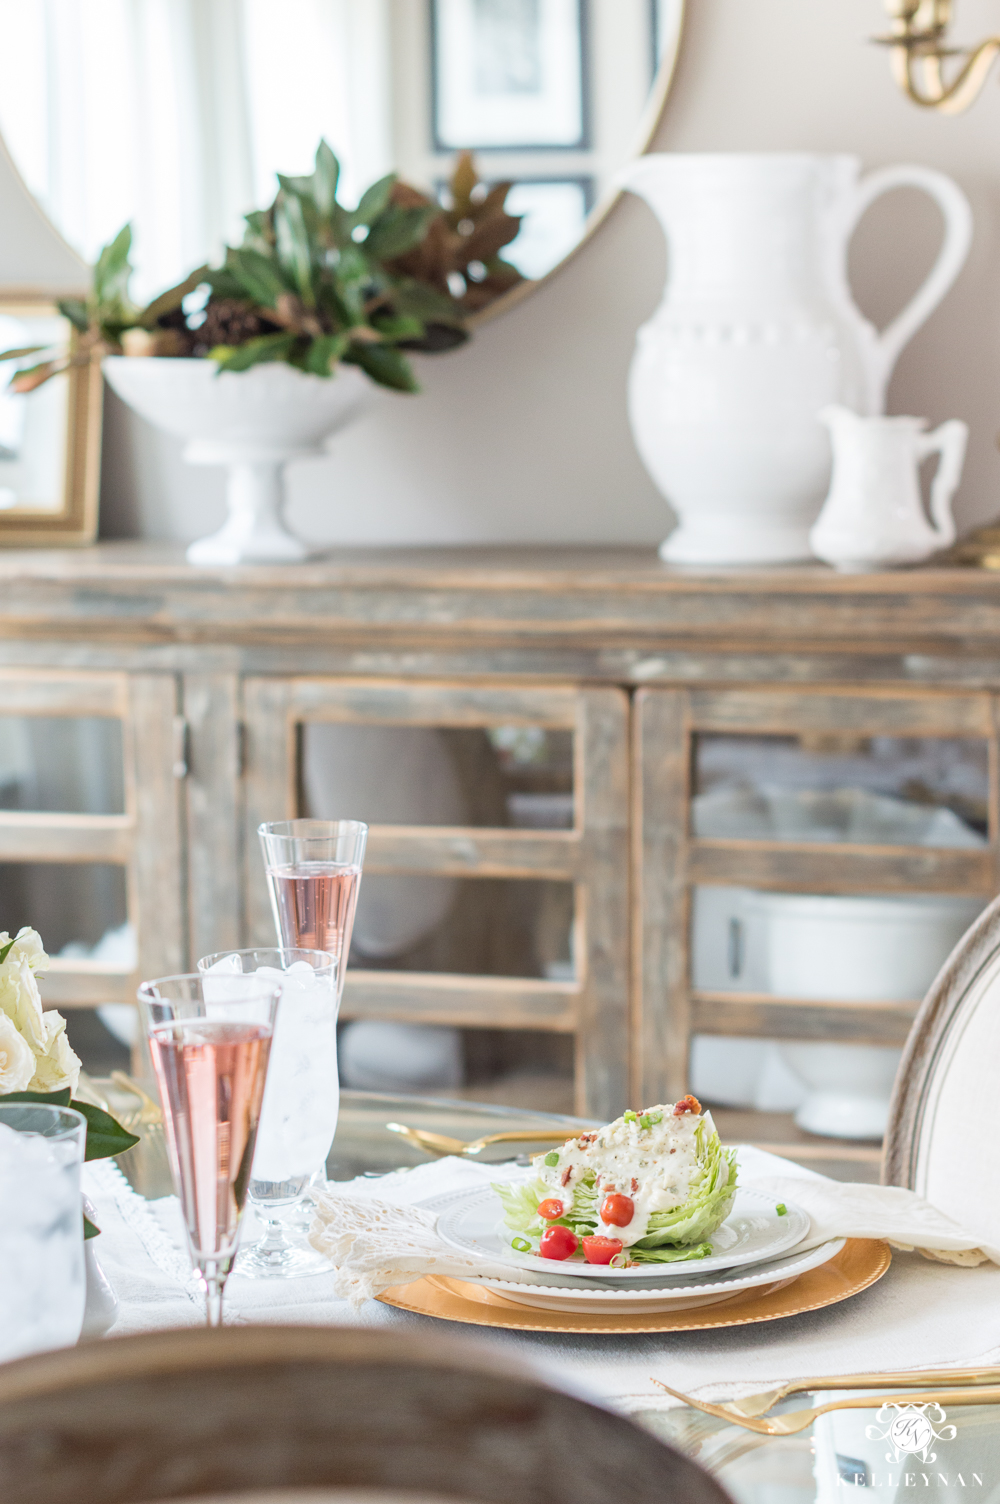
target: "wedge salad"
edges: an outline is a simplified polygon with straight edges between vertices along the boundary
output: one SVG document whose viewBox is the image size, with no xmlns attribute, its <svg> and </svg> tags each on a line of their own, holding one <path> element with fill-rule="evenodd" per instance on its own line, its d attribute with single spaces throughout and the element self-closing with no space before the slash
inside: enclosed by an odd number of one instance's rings
<svg viewBox="0 0 1000 1504">
<path fill-rule="evenodd" d="M 699 1260 L 712 1254 L 710 1238 L 730 1212 L 737 1184 L 736 1151 L 724 1151 L 710 1115 L 693 1096 L 623 1115 L 604 1127 L 567 1140 L 563 1146 L 532 1159 L 533 1177 L 525 1183 L 495 1183 L 514 1251 L 562 1261 L 573 1260 L 616 1267 Z"/>
</svg>

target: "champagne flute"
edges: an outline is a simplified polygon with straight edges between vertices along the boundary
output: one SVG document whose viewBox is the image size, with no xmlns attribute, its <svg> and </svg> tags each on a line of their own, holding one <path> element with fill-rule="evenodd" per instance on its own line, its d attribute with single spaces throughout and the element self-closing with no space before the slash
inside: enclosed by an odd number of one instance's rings
<svg viewBox="0 0 1000 1504">
<path fill-rule="evenodd" d="M 329 1262 L 319 1253 L 291 1242 L 280 1216 L 301 1205 L 305 1189 L 316 1172 L 323 1171 L 337 1123 L 339 1100 L 336 1035 L 337 1006 L 336 961 L 328 952 L 299 949 L 251 949 L 211 954 L 198 960 L 198 972 L 204 976 L 207 996 L 217 980 L 242 975 L 266 978 L 281 988 L 248 1193 L 249 1200 L 265 1224 L 265 1238 L 240 1252 L 235 1272 L 249 1278 L 286 1278 L 329 1271 Z"/>
<path fill-rule="evenodd" d="M 207 1325 L 221 1326 L 223 1289 L 236 1253 L 252 1163 L 280 987 L 266 977 L 235 975 L 213 977 L 206 988 L 204 976 L 187 974 L 143 982 L 137 992 L 161 1099 L 166 1140 L 174 1185 L 182 1207 L 193 1263 L 206 1294 Z"/>
<path fill-rule="evenodd" d="M 342 998 L 369 826 L 360 821 L 299 818 L 291 821 L 264 823 L 258 827 L 278 941 L 280 946 L 310 948 L 330 952 L 337 962 L 337 1006 Z M 302 1202 L 288 1214 L 292 1226 L 299 1232 L 308 1231 L 309 1219 L 301 1217 Z M 311 1178 L 314 1185 L 325 1183 L 325 1166 Z"/>
<path fill-rule="evenodd" d="M 368 832 L 367 824 L 353 820 L 300 819 L 262 824 L 258 827 L 278 940 L 282 947 L 328 951 L 337 963 L 338 1004 L 342 996 Z"/>
</svg>

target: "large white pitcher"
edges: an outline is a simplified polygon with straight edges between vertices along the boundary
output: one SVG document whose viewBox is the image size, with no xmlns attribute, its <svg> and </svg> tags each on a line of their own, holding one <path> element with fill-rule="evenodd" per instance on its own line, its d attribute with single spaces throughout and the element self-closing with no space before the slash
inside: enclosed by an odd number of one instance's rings
<svg viewBox="0 0 1000 1504">
<path fill-rule="evenodd" d="M 971 207 L 958 186 L 939 172 L 913 165 L 881 169 L 861 179 L 858 158 L 804 154 L 648 155 L 637 159 L 619 176 L 619 183 L 644 197 L 659 218 L 668 242 L 669 274 L 663 303 L 639 334 L 629 384 L 629 415 L 637 447 L 650 474 L 679 517 L 679 526 L 660 550 L 662 558 L 675 562 L 736 564 L 792 561 L 810 557 L 808 535 L 825 496 L 830 476 L 830 439 L 817 414 L 833 402 L 870 416 L 883 413 L 886 387 L 900 351 L 948 291 L 966 258 L 972 235 Z M 859 312 L 850 295 L 846 266 L 849 237 L 865 209 L 884 192 L 900 186 L 919 186 L 936 201 L 946 221 L 943 245 L 929 277 L 900 314 L 880 334 Z"/>
</svg>

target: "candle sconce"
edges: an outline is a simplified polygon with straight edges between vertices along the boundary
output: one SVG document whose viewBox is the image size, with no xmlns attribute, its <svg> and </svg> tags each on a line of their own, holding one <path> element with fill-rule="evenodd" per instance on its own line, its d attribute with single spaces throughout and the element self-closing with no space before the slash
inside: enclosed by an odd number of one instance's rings
<svg viewBox="0 0 1000 1504">
<path fill-rule="evenodd" d="M 1000 36 L 986 39 L 976 46 L 963 48 L 948 45 L 948 34 L 953 18 L 953 0 L 885 0 L 892 25 L 890 34 L 873 38 L 876 42 L 889 48 L 892 73 L 898 85 L 910 100 L 919 106 L 946 114 L 958 114 L 968 108 L 979 95 L 994 60 L 1000 51 Z"/>
</svg>

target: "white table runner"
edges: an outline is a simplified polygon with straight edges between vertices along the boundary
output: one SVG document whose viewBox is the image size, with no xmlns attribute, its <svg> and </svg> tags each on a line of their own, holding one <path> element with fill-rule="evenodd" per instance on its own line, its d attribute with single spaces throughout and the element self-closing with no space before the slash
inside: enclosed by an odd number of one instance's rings
<svg viewBox="0 0 1000 1504">
<path fill-rule="evenodd" d="M 333 1274 L 285 1281 L 250 1281 L 232 1275 L 225 1291 L 226 1320 L 235 1323 L 347 1325 L 441 1331 L 496 1345 L 532 1364 L 543 1377 L 626 1411 L 668 1407 L 673 1403 L 652 1381 L 657 1376 L 673 1387 L 709 1398 L 746 1392 L 791 1378 L 813 1375 L 1000 1362 L 1000 1266 L 958 1268 L 932 1263 L 915 1254 L 894 1253 L 891 1271 L 872 1288 L 841 1304 L 768 1323 L 734 1328 L 629 1337 L 495 1331 L 441 1322 L 370 1301 L 359 1313 L 332 1295 Z M 95 1202 L 102 1234 L 96 1251 L 122 1303 L 119 1318 L 108 1337 L 175 1326 L 200 1325 L 203 1319 L 202 1295 L 191 1282 L 178 1203 L 174 1197 L 148 1203 L 133 1192 L 115 1166 L 101 1163 L 85 1166 L 85 1189 Z M 356 1194 L 415 1201 L 497 1173 L 489 1167 L 448 1160 L 349 1185 Z M 775 1174 L 814 1180 L 813 1171 L 751 1148 L 740 1149 L 742 1179 Z"/>
</svg>

